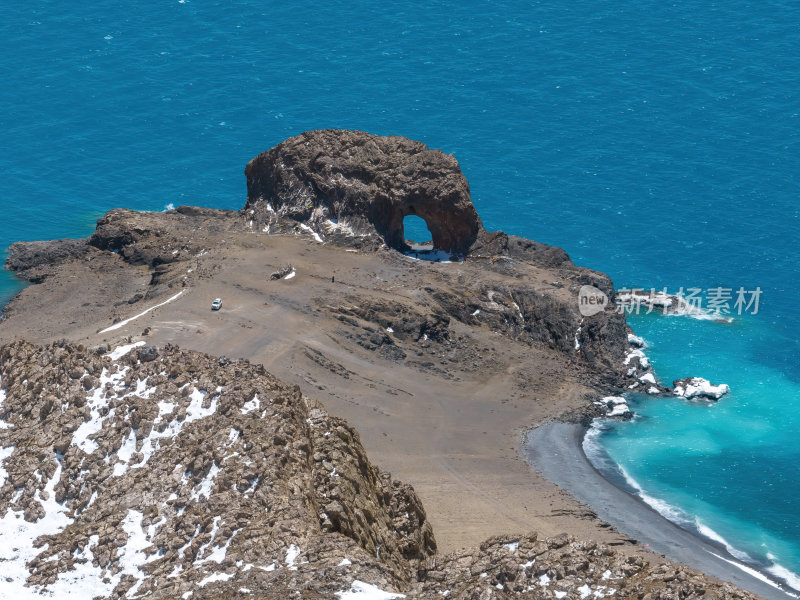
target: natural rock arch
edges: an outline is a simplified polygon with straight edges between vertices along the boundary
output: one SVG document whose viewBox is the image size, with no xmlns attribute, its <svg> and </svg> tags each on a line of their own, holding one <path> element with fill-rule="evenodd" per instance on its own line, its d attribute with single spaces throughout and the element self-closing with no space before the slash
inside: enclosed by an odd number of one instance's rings
<svg viewBox="0 0 800 600">
<path fill-rule="evenodd" d="M 403 218 L 414 214 L 426 221 L 437 249 L 466 253 L 483 230 L 481 221 L 471 201 L 469 187 L 455 157 L 400 136 L 378 136 L 356 131 L 338 130 L 319 130 L 305 133 L 287 140 L 250 161 L 246 168 L 248 199 L 244 209 L 251 218 L 268 222 L 273 211 L 315 227 L 330 219 L 346 222 L 349 229 L 360 235 L 378 234 L 390 248 L 405 249 Z"/>
<path fill-rule="evenodd" d="M 403 236 L 406 242 L 414 242 L 418 244 L 426 244 L 432 241 L 432 235 L 428 226 L 423 218 L 413 215 L 406 215 L 403 219 Z"/>
</svg>

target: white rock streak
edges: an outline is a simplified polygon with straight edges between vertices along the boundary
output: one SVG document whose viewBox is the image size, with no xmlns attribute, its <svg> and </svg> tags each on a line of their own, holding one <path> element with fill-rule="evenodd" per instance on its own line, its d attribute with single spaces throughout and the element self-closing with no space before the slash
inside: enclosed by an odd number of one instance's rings
<svg viewBox="0 0 800 600">
<path fill-rule="evenodd" d="M 185 290 L 182 291 L 171 297 L 165 301 L 152 307 L 151 307 L 139 314 L 115 324 L 99 332 L 101 334 L 119 329 L 131 322 L 147 314 L 152 311 L 173 301 L 182 295 Z"/>
</svg>

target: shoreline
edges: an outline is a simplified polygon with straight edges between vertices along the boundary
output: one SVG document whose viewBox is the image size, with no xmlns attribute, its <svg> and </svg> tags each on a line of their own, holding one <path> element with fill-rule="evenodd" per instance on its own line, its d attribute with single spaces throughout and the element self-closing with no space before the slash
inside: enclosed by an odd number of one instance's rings
<svg viewBox="0 0 800 600">
<path fill-rule="evenodd" d="M 724 547 L 687 530 L 668 520 L 638 497 L 616 485 L 596 468 L 584 453 L 583 441 L 587 428 L 582 425 L 551 421 L 526 432 L 522 449 L 526 460 L 548 480 L 560 486 L 579 502 L 591 508 L 597 516 L 648 549 L 722 580 L 727 581 L 769 600 L 787 600 L 798 596 L 782 589 L 765 574 L 731 556 Z"/>
<path fill-rule="evenodd" d="M 583 507 L 553 479 L 536 472 L 519 452 L 519 423 L 541 423 L 558 415 L 585 416 L 588 400 L 610 383 L 591 362 L 572 364 L 573 346 L 550 348 L 523 326 L 532 318 L 529 307 L 544 302 L 544 317 L 561 339 L 581 339 L 582 352 L 596 352 L 619 364 L 628 348 L 625 324 L 613 314 L 597 316 L 592 328 L 574 314 L 574 289 L 559 283 L 565 269 L 576 278 L 611 285 L 605 276 L 574 266 L 558 251 L 512 239 L 515 260 L 499 269 L 478 260 L 454 264 L 415 261 L 401 254 L 321 244 L 304 230 L 262 235 L 241 226 L 233 215 L 190 209 L 168 213 L 112 212 L 98 229 L 105 245 L 114 248 L 120 230 L 143 232 L 138 240 L 117 253 L 88 246 L 78 256 L 51 262 L 18 261 L 37 282 L 13 297 L 9 318 L 0 323 L 0 338 L 45 343 L 64 338 L 91 348 L 137 343 L 164 347 L 168 344 L 213 355 L 248 359 L 303 392 L 354 427 L 371 459 L 400 481 L 410 482 L 423 504 L 441 555 L 475 547 L 496 536 L 520 537 L 526 530 L 548 538 L 564 534 L 617 548 L 618 553 L 652 561 L 650 547 L 630 541 L 623 527 L 609 528 L 610 519 L 589 517 Z M 744 577 L 720 559 L 729 571 L 720 577 L 767 598 L 790 598 Z M 272 279 L 289 261 L 296 277 Z M 210 311 L 209 302 L 218 296 L 225 299 L 223 311 Z M 599 329 L 616 332 L 615 344 L 596 334 Z M 84 286 L 89 277 L 99 278 L 102 285 Z M 720 572 L 701 565 L 700 571 L 713 576 Z M 579 436 L 571 446 L 582 456 Z M 170 261 L 154 266 L 165 251 Z M 186 237 L 201 228 L 205 236 Z M 519 279 L 536 282 L 521 287 Z M 705 580 L 705 589 L 719 584 Z M 519 339 L 520 330 L 533 337 Z"/>
</svg>

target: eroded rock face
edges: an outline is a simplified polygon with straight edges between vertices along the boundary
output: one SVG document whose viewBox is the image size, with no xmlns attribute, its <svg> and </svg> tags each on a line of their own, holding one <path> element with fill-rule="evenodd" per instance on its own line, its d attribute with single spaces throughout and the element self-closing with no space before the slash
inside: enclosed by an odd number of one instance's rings
<svg viewBox="0 0 800 600">
<path fill-rule="evenodd" d="M 309 590 L 328 598 L 358 577 L 393 590 L 408 584 L 415 564 L 435 552 L 435 542 L 424 511 L 413 490 L 370 465 L 356 432 L 292 388 L 245 361 L 228 362 L 170 347 L 154 349 L 132 345 L 102 356 L 65 343 L 40 347 L 17 341 L 0 348 L 0 536 L 15 536 L 15 544 L 2 544 L 0 558 L 7 567 L 0 582 L 0 598 L 16 598 L 24 585 L 65 598 L 68 586 L 78 586 L 78 596 L 176 598 L 191 592 L 202 598 L 226 581 L 230 589 Z"/>
<path fill-rule="evenodd" d="M 468 549 L 445 556 L 429 559 L 418 572 L 418 580 L 409 598 L 437 598 L 482 599 L 499 598 L 547 599 L 658 598 L 756 598 L 726 583 L 719 583 L 682 565 L 650 565 L 640 557 L 622 555 L 608 547 L 594 542 L 581 542 L 564 534 L 543 540 L 533 534 L 519 537 L 508 536 L 496 537 L 486 541 L 477 549 Z"/>
<path fill-rule="evenodd" d="M 274 213 L 305 223 L 319 231 L 324 228 L 347 228 L 359 235 L 378 234 L 391 248 L 404 248 L 403 217 L 415 215 L 424 219 L 433 236 L 434 246 L 445 251 L 466 252 L 484 228 L 471 201 L 469 187 L 455 157 L 399 136 L 382 137 L 357 131 L 335 130 L 320 130 L 307 132 L 287 140 L 250 161 L 246 167 L 248 195 L 245 213 L 260 223 L 269 223 Z"/>
</svg>

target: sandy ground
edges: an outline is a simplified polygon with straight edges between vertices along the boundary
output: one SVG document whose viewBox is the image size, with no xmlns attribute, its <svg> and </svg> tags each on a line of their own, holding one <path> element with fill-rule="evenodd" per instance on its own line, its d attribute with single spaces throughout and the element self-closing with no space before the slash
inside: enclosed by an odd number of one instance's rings
<svg viewBox="0 0 800 600">
<path fill-rule="evenodd" d="M 705 573 L 733 583 L 765 598 L 784 600 L 794 597 L 761 579 L 761 575 L 754 576 L 731 563 L 741 564 L 720 545 L 703 539 L 673 524 L 635 496 L 613 485 L 598 472 L 587 459 L 582 448 L 584 428 L 579 425 L 552 422 L 533 430 L 527 437 L 526 454 L 541 473 L 567 490 L 577 499 L 592 506 L 598 516 L 657 552 L 675 561 L 682 562 Z"/>
<path fill-rule="evenodd" d="M 77 261 L 38 285 L 28 287 L 9 305 L 8 318 L 0 322 L 0 343 L 20 337 L 39 343 L 65 338 L 93 347 L 142 340 L 157 347 L 171 342 L 185 348 L 258 362 L 287 383 L 299 385 L 304 394 L 323 403 L 331 413 L 345 418 L 358 430 L 372 462 L 414 486 L 426 510 L 441 552 L 475 546 L 494 535 L 532 532 L 548 536 L 565 532 L 579 538 L 594 539 L 658 563 L 661 553 L 769 598 L 787 598 L 785 594 L 711 554 L 726 553 L 670 523 L 634 497 L 608 483 L 587 461 L 580 446 L 581 430 L 552 421 L 587 404 L 589 390 L 562 354 L 512 341 L 485 326 L 470 327 L 451 319 L 451 335 L 468 339 L 473 356 L 466 362 L 406 340 L 401 345 L 411 356 L 434 366 L 420 369 L 408 361 L 390 360 L 355 343 L 351 329 L 327 307 L 392 300 L 419 306 L 424 286 L 442 287 L 447 277 L 478 281 L 499 276 L 475 263 L 430 263 L 387 252 L 367 254 L 319 244 L 304 236 L 238 236 L 226 232 L 187 264 L 184 280 L 156 296 L 129 305 L 125 300 L 148 289 L 149 270 L 125 265 L 119 256 L 104 253 L 98 260 Z M 268 275 L 290 262 L 295 268 L 293 278 L 271 281 Z M 211 300 L 222 297 L 222 311 L 211 311 Z M 108 332 L 106 328 L 128 318 L 133 320 Z"/>
<path fill-rule="evenodd" d="M 258 236 L 249 244 L 221 244 L 193 264 L 180 297 L 108 333 L 98 333 L 118 318 L 129 319 L 175 295 L 175 288 L 160 297 L 114 307 L 114 302 L 131 296 L 147 283 L 147 270 L 126 268 L 124 277 L 115 276 L 113 263 L 100 278 L 91 264 L 80 264 L 39 285 L 27 288 L 13 305 L 8 319 L 0 323 L 0 342 L 20 336 L 40 343 L 64 337 L 92 346 L 144 339 L 150 344 L 176 343 L 185 348 L 257 361 L 285 382 L 298 384 L 306 395 L 319 400 L 334 414 L 344 417 L 358 430 L 372 461 L 415 488 L 428 512 L 440 550 L 445 551 L 476 545 L 492 535 L 533 531 L 546 535 L 568 533 L 639 551 L 637 547 L 532 469 L 521 454 L 524 430 L 586 403 L 582 396 L 588 390 L 571 378 L 562 356 L 534 351 L 488 330 L 468 332 L 495 357 L 491 366 L 474 369 L 439 356 L 429 357 L 454 376 L 447 378 L 383 358 L 342 339 L 342 323 L 315 309 L 315 300 L 338 297 L 350 292 L 381 298 L 415 298 L 421 278 L 436 282 L 439 269 L 459 270 L 466 277 L 485 277 L 478 265 L 429 263 L 402 257 L 394 260 L 318 245 L 308 238 Z M 270 282 L 267 275 L 290 261 L 296 268 L 295 278 Z M 325 368 L 308 357 L 313 349 L 337 368 Z M 223 298 L 223 309 L 213 313 L 209 306 L 215 297 Z"/>
</svg>

